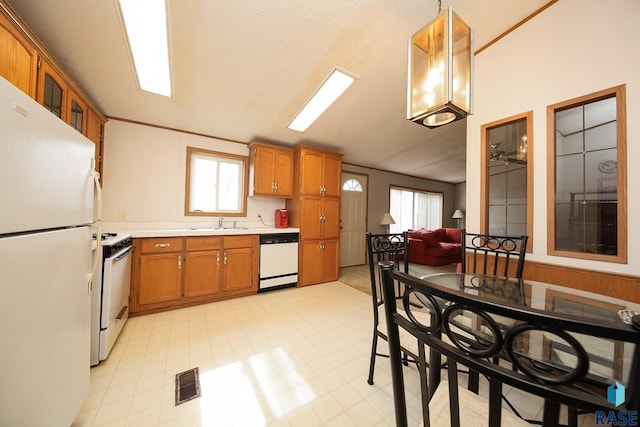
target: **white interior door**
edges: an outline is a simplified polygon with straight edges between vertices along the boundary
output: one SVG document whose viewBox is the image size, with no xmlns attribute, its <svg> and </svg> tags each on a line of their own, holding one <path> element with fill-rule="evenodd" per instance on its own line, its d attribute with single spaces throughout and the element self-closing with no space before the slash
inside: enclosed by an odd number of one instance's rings
<svg viewBox="0 0 640 427">
<path fill-rule="evenodd" d="M 342 179 L 341 205 L 340 250 L 340 267 L 366 264 L 366 260 L 365 256 L 366 252 L 366 240 L 365 236 L 366 230 L 367 194 L 368 176 L 346 172 L 342 172 Z"/>
</svg>

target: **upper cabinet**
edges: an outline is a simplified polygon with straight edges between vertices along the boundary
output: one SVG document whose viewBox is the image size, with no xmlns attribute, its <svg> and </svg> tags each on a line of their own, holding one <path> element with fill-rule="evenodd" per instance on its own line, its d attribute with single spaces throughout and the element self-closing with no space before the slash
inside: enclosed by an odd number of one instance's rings
<svg viewBox="0 0 640 427">
<path fill-rule="evenodd" d="M 341 156 L 338 154 L 325 152 L 305 147 L 299 147 L 300 165 L 300 172 L 298 176 L 301 194 L 310 195 L 332 197 L 340 197 Z"/>
<path fill-rule="evenodd" d="M 39 39 L 28 27 L 5 0 L 0 0 L 0 75 L 74 128 L 96 144 L 96 160 L 95 169 L 102 174 L 102 161 L 103 125 L 107 120 L 94 103 L 56 61 Z"/>
<path fill-rule="evenodd" d="M 284 198 L 291 198 L 293 194 L 293 149 L 257 142 L 253 142 L 249 145 L 250 153 L 250 196 L 256 195 Z"/>
<path fill-rule="evenodd" d="M 40 59 L 39 63 L 37 93 L 36 100 L 48 110 L 61 119 L 67 121 L 68 112 L 67 109 L 67 94 L 68 90 L 67 85 L 63 78 L 54 69 L 47 61 Z"/>
<path fill-rule="evenodd" d="M 0 75 L 32 98 L 35 98 L 36 94 L 37 56 L 36 48 L 17 30 L 13 24 L 2 12 L 2 2 L 0 4 Z"/>
</svg>

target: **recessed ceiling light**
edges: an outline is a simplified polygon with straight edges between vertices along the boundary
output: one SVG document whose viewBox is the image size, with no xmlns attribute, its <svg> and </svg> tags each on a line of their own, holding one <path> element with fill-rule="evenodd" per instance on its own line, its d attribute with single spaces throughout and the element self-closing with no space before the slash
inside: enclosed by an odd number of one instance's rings
<svg viewBox="0 0 640 427">
<path fill-rule="evenodd" d="M 322 85 L 289 124 L 288 128 L 296 131 L 303 132 L 340 96 L 344 93 L 349 86 L 359 77 L 342 69 L 335 68 Z"/>
<path fill-rule="evenodd" d="M 171 82 L 169 62 L 167 22 L 167 12 L 165 0 L 118 0 L 123 21 L 140 88 L 142 90 L 169 97 L 171 96 Z"/>
</svg>

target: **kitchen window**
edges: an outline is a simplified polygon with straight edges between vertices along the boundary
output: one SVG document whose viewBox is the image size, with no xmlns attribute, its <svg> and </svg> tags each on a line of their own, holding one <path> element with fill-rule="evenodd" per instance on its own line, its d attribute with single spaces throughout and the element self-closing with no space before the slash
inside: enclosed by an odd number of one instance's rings
<svg viewBox="0 0 640 427">
<path fill-rule="evenodd" d="M 441 228 L 442 224 L 443 194 L 398 187 L 390 187 L 390 213 L 396 224 L 390 224 L 390 233 L 399 233 L 411 229 L 425 228 L 431 230 Z"/>
<path fill-rule="evenodd" d="M 627 263 L 626 135 L 625 86 L 622 85 L 556 104 L 547 107 L 548 143 L 548 213 L 549 221 L 548 240 L 548 253 L 552 255 L 610 262 Z"/>
<path fill-rule="evenodd" d="M 247 157 L 212 151 L 187 146 L 186 184 L 185 199 L 185 216 L 211 216 L 215 215 L 246 216 L 247 184 Z"/>
</svg>

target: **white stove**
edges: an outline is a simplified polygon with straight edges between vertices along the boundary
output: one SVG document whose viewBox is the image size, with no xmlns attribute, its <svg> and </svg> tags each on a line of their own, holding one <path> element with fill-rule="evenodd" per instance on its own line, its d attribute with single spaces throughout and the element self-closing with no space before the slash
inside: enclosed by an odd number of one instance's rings
<svg viewBox="0 0 640 427">
<path fill-rule="evenodd" d="M 98 259 L 98 267 L 92 285 L 91 338 L 91 353 L 90 364 L 93 366 L 106 359 L 116 341 L 128 318 L 128 311 L 130 285 L 132 242 L 130 234 L 102 233 L 100 237 L 100 244 L 97 244 L 97 236 L 93 236 L 96 241 L 95 255 Z"/>
</svg>

